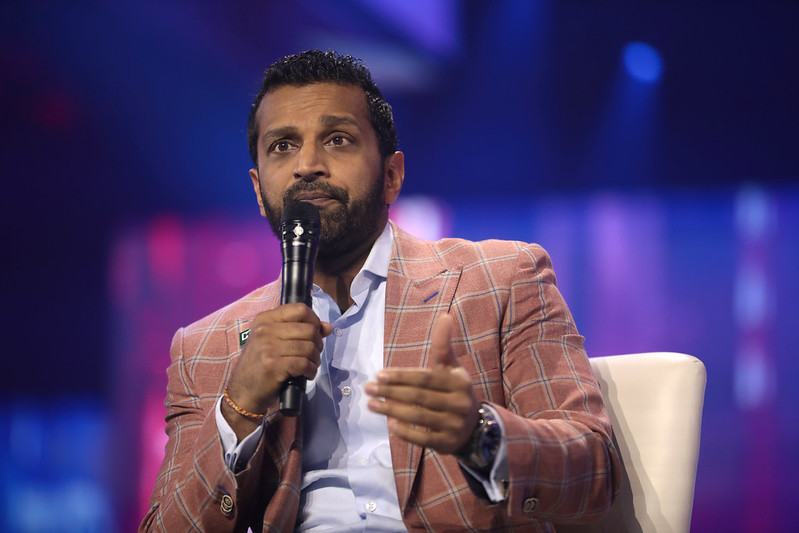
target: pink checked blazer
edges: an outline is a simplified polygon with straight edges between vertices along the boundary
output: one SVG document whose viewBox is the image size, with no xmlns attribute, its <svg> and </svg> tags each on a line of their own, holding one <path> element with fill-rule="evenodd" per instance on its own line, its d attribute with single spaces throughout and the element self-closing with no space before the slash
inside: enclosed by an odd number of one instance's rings
<svg viewBox="0 0 799 533">
<path fill-rule="evenodd" d="M 430 367 L 428 339 L 435 314 L 448 312 L 454 316 L 453 349 L 472 378 L 478 400 L 491 403 L 499 412 L 505 427 L 509 468 L 505 502 L 492 504 L 460 468 L 455 458 L 389 437 L 400 507 L 408 531 L 554 531 L 553 522 L 584 521 L 599 517 L 610 505 L 618 486 L 618 457 L 612 444 L 610 424 L 592 371 L 570 313 L 556 286 L 548 254 L 537 245 L 504 241 L 471 242 L 452 238 L 432 243 L 414 238 L 394 226 L 395 237 L 386 285 L 384 361 L 386 367 Z M 297 513 L 301 481 L 302 423 L 273 411 L 267 414 L 263 438 L 247 467 L 235 475 L 226 467 L 213 409 L 241 351 L 240 336 L 256 314 L 279 305 L 280 283 L 279 279 L 176 333 L 172 345 L 168 371 L 166 453 L 151 499 L 151 508 L 140 526 L 140 531 L 247 531 L 293 531 Z"/>
</svg>

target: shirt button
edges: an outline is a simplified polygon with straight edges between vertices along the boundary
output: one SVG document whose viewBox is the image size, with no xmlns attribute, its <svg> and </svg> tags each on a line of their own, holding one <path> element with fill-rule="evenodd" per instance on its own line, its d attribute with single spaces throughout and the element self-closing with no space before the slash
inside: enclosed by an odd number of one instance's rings
<svg viewBox="0 0 799 533">
<path fill-rule="evenodd" d="M 345 396 L 346 397 L 350 395 L 352 391 L 351 387 L 349 386 L 345 386 L 341 389 L 343 396 Z"/>
<path fill-rule="evenodd" d="M 361 457 L 358 459 L 358 463 L 361 465 L 365 465 L 368 463 L 368 459 L 365 457 Z"/>
<path fill-rule="evenodd" d="M 377 507 L 376 503 L 372 501 L 368 501 L 370 502 L 367 502 L 365 507 L 368 512 L 373 513 L 376 511 Z"/>
<path fill-rule="evenodd" d="M 334 332 L 337 337 L 341 337 L 343 334 L 343 332 L 341 328 L 336 328 L 335 327 Z"/>
</svg>

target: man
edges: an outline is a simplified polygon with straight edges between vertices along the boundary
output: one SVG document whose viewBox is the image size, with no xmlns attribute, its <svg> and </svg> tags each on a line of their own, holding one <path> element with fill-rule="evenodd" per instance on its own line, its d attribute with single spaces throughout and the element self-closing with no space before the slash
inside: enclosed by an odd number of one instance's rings
<svg viewBox="0 0 799 533">
<path fill-rule="evenodd" d="M 349 56 L 310 51 L 285 58 L 267 69 L 262 86 L 251 108 L 248 136 L 254 165 L 250 174 L 262 213 L 277 233 L 283 208 L 294 200 L 315 203 L 321 214 L 320 246 L 314 274 L 313 310 L 303 304 L 279 305 L 281 281 L 275 281 L 175 334 L 168 373 L 166 455 L 141 530 L 186 531 L 376 531 L 551 530 L 551 523 L 595 519 L 608 508 L 618 487 L 618 460 L 611 442 L 610 425 L 579 334 L 557 287 L 547 254 L 538 246 L 515 242 L 419 241 L 388 221 L 388 206 L 398 198 L 404 177 L 404 154 L 399 152 L 390 108 L 364 66 Z M 281 383 L 294 375 L 308 378 L 306 400 L 300 417 L 282 416 L 276 405 Z"/>
</svg>

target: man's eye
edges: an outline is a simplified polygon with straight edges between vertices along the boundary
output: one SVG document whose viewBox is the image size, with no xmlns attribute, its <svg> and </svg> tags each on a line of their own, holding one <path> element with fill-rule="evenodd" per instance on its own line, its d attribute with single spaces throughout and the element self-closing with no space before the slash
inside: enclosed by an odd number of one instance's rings
<svg viewBox="0 0 799 533">
<path fill-rule="evenodd" d="M 289 142 L 285 141 L 278 141 L 273 144 L 271 150 L 273 152 L 286 152 L 290 150 L 291 146 Z"/>
<path fill-rule="evenodd" d="M 342 146 L 350 143 L 350 140 L 346 137 L 342 135 L 334 135 L 328 140 L 328 144 L 335 146 Z"/>
</svg>

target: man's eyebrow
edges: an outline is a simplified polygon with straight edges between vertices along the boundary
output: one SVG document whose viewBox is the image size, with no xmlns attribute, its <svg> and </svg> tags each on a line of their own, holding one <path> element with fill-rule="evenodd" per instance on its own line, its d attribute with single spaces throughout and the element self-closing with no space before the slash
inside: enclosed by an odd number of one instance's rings
<svg viewBox="0 0 799 533">
<path fill-rule="evenodd" d="M 319 123 L 325 126 L 330 127 L 345 125 L 350 125 L 360 129 L 360 124 L 352 117 L 345 115 L 323 115 L 319 117 Z M 283 126 L 266 130 L 261 137 L 262 140 L 288 137 L 293 136 L 297 130 L 295 126 Z"/>
<path fill-rule="evenodd" d="M 324 115 L 319 118 L 319 122 L 323 125 L 327 126 L 350 125 L 360 128 L 359 123 L 353 118 L 349 116 L 345 115 Z"/>
<path fill-rule="evenodd" d="M 261 138 L 263 139 L 278 138 L 286 137 L 290 136 L 296 132 L 296 128 L 292 126 L 284 126 L 266 130 L 263 134 Z"/>
</svg>

